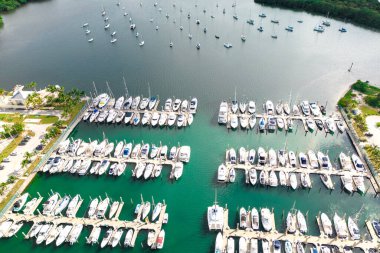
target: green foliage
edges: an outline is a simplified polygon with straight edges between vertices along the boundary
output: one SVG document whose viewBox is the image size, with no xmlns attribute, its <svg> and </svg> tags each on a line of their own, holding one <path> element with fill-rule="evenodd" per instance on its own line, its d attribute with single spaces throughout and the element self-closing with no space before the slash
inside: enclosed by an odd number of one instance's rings
<svg viewBox="0 0 380 253">
<path fill-rule="evenodd" d="M 16 122 L 13 124 L 7 124 L 3 125 L 3 130 L 4 131 L 0 132 L 0 137 L 4 138 L 8 138 L 12 136 L 17 136 L 24 131 L 24 126 L 25 126 L 23 122 Z"/>
<path fill-rule="evenodd" d="M 3 21 L 1 15 L 0 18 L 0 27 L 3 26 Z"/>
<path fill-rule="evenodd" d="M 255 2 L 274 6 L 279 6 L 292 9 L 300 10 L 304 10 L 308 12 L 323 15 L 327 15 L 329 12 L 329 16 L 332 17 L 346 20 L 357 24 L 366 26 L 371 27 L 376 29 L 380 29 L 380 5 L 377 0 L 311 0 L 307 1 L 303 0 L 255 0 Z"/>
<path fill-rule="evenodd" d="M 380 92 L 376 95 L 369 95 L 364 98 L 366 99 L 364 99 L 367 104 L 371 106 L 376 108 L 380 108 Z"/>
<path fill-rule="evenodd" d="M 369 95 L 375 95 L 380 92 L 380 88 L 374 87 L 376 86 L 369 85 L 369 83 L 358 80 L 357 82 L 352 85 L 352 89 L 356 90 L 364 94 Z"/>
<path fill-rule="evenodd" d="M 375 168 L 379 171 L 380 171 L 380 151 L 379 147 L 378 147 L 374 145 L 368 145 L 364 147 L 369 157 Z"/>
<path fill-rule="evenodd" d="M 28 95 L 28 96 L 26 100 L 26 106 L 29 107 L 36 108 L 36 109 L 42 106 L 43 101 L 41 97 L 37 92 L 33 92 L 32 94 Z"/>
<path fill-rule="evenodd" d="M 351 98 L 353 97 L 352 91 L 351 89 L 338 101 L 338 105 L 341 107 L 346 108 L 352 108 L 356 106 L 357 104 L 357 102 Z"/>
<path fill-rule="evenodd" d="M 354 117 L 355 124 L 358 130 L 359 128 L 360 132 L 364 133 L 368 131 L 368 129 L 367 125 L 365 121 L 365 119 L 362 115 L 358 115 Z"/>
<path fill-rule="evenodd" d="M 380 128 L 380 122 L 377 122 L 376 125 L 376 127 Z"/>
</svg>

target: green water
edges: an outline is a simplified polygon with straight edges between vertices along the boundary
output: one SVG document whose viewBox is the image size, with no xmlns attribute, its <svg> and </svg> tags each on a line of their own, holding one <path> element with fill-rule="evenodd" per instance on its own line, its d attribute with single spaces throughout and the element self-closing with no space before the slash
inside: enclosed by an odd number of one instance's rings
<svg viewBox="0 0 380 253">
<path fill-rule="evenodd" d="M 242 145 L 256 148 L 260 146 L 280 149 L 286 141 L 289 148 L 298 151 L 310 149 L 328 151 L 332 160 L 336 163 L 337 153 L 350 145 L 345 135 L 325 137 L 322 133 L 304 136 L 303 130 L 296 134 L 290 134 L 286 137 L 284 133 L 263 136 L 255 133 L 238 131 L 232 133 L 210 121 L 209 115 L 200 110 L 192 126 L 181 130 L 141 127 L 107 126 L 98 127 L 84 123 L 79 124 L 72 134 L 72 138 L 100 138 L 104 134 L 112 141 L 124 139 L 136 142 L 162 143 L 168 145 L 191 145 L 192 151 L 190 163 L 185 165 L 183 177 L 178 181 L 170 181 L 168 168 L 163 170 L 162 178 L 146 181 L 132 179 L 130 169 L 122 176 L 118 178 L 107 176 L 96 177 L 92 176 L 52 175 L 39 174 L 27 191 L 35 196 L 38 191 L 43 197 L 49 194 L 50 189 L 65 194 L 81 194 L 85 201 L 77 215 L 83 215 L 89 202 L 89 197 L 103 196 L 107 195 L 114 199 L 122 197 L 125 202 L 120 218 L 129 220 L 133 218 L 134 205 L 140 200 L 140 193 L 147 200 L 153 196 L 156 202 L 165 200 L 168 206 L 169 223 L 165 225 L 166 237 L 164 252 L 208 252 L 213 249 L 215 234 L 207 231 L 206 208 L 213 203 L 215 188 L 218 193 L 218 200 L 221 205 L 227 204 L 230 210 L 230 226 L 234 227 L 237 222 L 237 210 L 242 206 L 274 208 L 278 231 L 283 231 L 283 214 L 294 206 L 304 212 L 308 212 L 309 234 L 318 235 L 317 225 L 314 218 L 321 210 L 332 216 L 336 210 L 341 214 L 354 215 L 364 205 L 360 218 L 361 226 L 367 217 L 374 217 L 379 207 L 378 200 L 374 199 L 372 189 L 364 197 L 357 194 L 350 195 L 340 190 L 340 179 L 334 178 L 337 189 L 331 192 L 325 189 L 318 177 L 313 177 L 313 187 L 310 191 L 301 189 L 294 191 L 284 188 L 268 188 L 246 185 L 243 173 L 238 173 L 236 182 L 228 185 L 216 183 L 216 173 L 218 165 L 223 161 L 226 147 L 231 146 L 237 148 Z M 45 252 L 98 252 L 99 248 L 85 245 L 85 237 L 91 231 L 85 230 L 82 234 L 79 243 L 71 247 L 65 246 L 58 249 L 54 246 L 35 246 L 33 242 L 17 238 L 1 240 L 0 249 L 15 247 L 18 252 L 34 251 Z M 142 249 L 140 243 L 147 237 L 146 233 L 140 233 L 135 249 L 128 249 L 128 251 L 141 252 L 147 251 L 146 246 Z M 126 250 L 121 248 L 111 250 L 115 252 Z M 106 252 L 111 249 L 102 249 Z"/>
<path fill-rule="evenodd" d="M 169 170 L 165 168 L 161 179 L 145 181 L 131 179 L 131 165 L 121 178 L 62 175 L 38 175 L 27 190 L 33 197 L 38 193 L 46 197 L 51 190 L 64 194 L 80 194 L 86 200 L 77 215 L 83 215 L 91 197 L 107 195 L 114 199 L 122 197 L 126 204 L 120 217 L 129 220 L 133 218 L 134 205 L 140 201 L 140 193 L 146 200 L 167 201 L 170 222 L 165 226 L 166 238 L 163 252 L 212 252 L 216 233 L 207 232 L 206 208 L 213 203 L 216 188 L 220 205 L 228 205 L 230 212 L 230 228 L 237 222 L 237 210 L 242 206 L 274 208 L 278 231 L 283 231 L 282 214 L 294 206 L 308 215 L 310 234 L 318 234 L 315 218 L 319 211 L 326 212 L 331 217 L 336 210 L 340 214 L 354 215 L 362 208 L 360 215 L 360 228 L 365 219 L 376 217 L 380 205 L 371 188 L 366 196 L 350 195 L 340 190 L 340 179 L 333 178 L 337 189 L 331 192 L 325 189 L 318 177 L 313 177 L 313 187 L 310 191 L 301 189 L 294 191 L 284 188 L 270 189 L 245 185 L 244 175 L 238 171 L 236 183 L 226 185 L 216 183 L 217 166 L 223 161 L 226 148 L 243 146 L 253 148 L 287 148 L 295 151 L 320 150 L 328 152 L 332 161 L 336 164 L 339 151 L 354 152 L 346 135 L 326 136 L 322 133 L 306 134 L 300 125 L 294 133 L 282 133 L 263 135 L 242 131 L 229 132 L 225 127 L 216 125 L 218 107 L 221 100 L 233 97 L 236 86 L 239 98 L 253 98 L 259 107 L 267 98 L 275 101 L 288 99 L 291 92 L 293 100 L 308 99 L 327 103 L 330 111 L 351 82 L 360 78 L 380 84 L 380 59 L 376 53 L 380 51 L 380 34 L 347 24 L 348 33 L 342 34 L 336 32 L 343 22 L 334 21 L 324 34 L 313 33 L 312 29 L 323 18 L 304 13 L 262 7 L 247 1 L 238 1 L 237 12 L 240 18 L 236 23 L 232 18 L 232 1 L 219 1 L 219 10 L 215 8 L 216 2 L 208 1 L 194 8 L 195 1 L 179 1 L 175 10 L 168 1 L 160 3 L 163 9 L 161 15 L 153 8 L 153 1 L 143 1 L 143 8 L 139 8 L 138 1 L 121 1 L 132 15 L 144 37 L 145 45 L 139 48 L 134 34 L 129 31 L 127 22 L 114 2 L 97 0 L 54 0 L 29 4 L 11 14 L 4 15 L 6 25 L 0 31 L 0 77 L 2 88 L 9 88 L 15 83 L 24 83 L 33 80 L 41 84 L 58 83 L 68 88 L 75 87 L 89 91 L 94 80 L 100 90 L 105 90 L 104 84 L 107 79 L 116 96 L 125 91 L 121 81 L 125 74 L 130 94 L 147 94 L 147 82 L 150 82 L 152 93 L 164 98 L 171 96 L 182 98 L 196 96 L 199 101 L 199 109 L 192 126 L 180 130 L 143 127 L 101 126 L 80 123 L 72 134 L 72 138 L 99 139 L 105 134 L 110 141 L 122 140 L 169 145 L 190 145 L 192 150 L 191 161 L 185 165 L 182 178 L 176 182 L 169 181 Z M 112 250 L 86 246 L 85 238 L 90 232 L 86 229 L 81 235 L 79 243 L 73 246 L 36 246 L 32 240 L 23 240 L 20 232 L 16 238 L 0 240 L 0 253 L 11 249 L 17 252 L 107 252 Z M 114 45 L 109 44 L 109 34 L 103 30 L 104 23 L 99 14 L 102 4 L 109 13 L 111 24 L 118 33 L 118 42 Z M 135 249 L 113 248 L 112 252 L 126 251 L 137 252 L 150 251 L 143 242 L 147 233 L 140 233 Z M 95 43 L 87 43 L 81 24 L 89 21 Z M 262 33 L 255 31 L 259 22 L 257 16 L 262 10 L 269 17 L 261 22 L 266 30 Z M 185 16 L 189 10 L 192 14 L 191 27 L 193 41 L 187 40 L 188 22 Z M 243 26 L 251 10 L 255 22 L 255 27 Z M 269 20 L 275 15 L 282 24 L 275 29 Z M 180 17 L 179 6 L 184 9 L 182 20 L 184 32 L 178 30 Z M 296 31 L 290 35 L 282 29 L 292 23 Z M 157 33 L 149 20 L 152 16 L 161 28 Z M 166 11 L 177 20 L 176 25 L 164 18 Z M 246 44 L 241 43 L 240 37 L 243 27 L 247 36 Z M 232 50 L 224 50 L 223 42 L 232 42 Z M 275 41 L 269 37 L 274 28 L 279 38 Z M 194 18 L 198 14 L 202 25 L 197 28 Z M 352 61 L 355 65 L 352 72 L 346 72 Z M 209 29 L 205 36 L 202 31 L 204 23 Z M 199 51 L 194 48 L 198 40 L 202 45 Z M 175 42 L 173 49 L 168 46 L 170 38 Z M 215 33 L 222 35 L 218 42 L 214 37 Z M 297 19 L 304 19 L 304 24 L 296 24 Z M 221 14 L 223 7 L 228 11 L 226 15 Z M 23 228 L 24 233 L 30 228 L 30 224 Z M 211 14 L 215 15 L 215 21 L 208 18 Z M 208 10 L 207 14 L 202 14 L 203 7 Z"/>
</svg>

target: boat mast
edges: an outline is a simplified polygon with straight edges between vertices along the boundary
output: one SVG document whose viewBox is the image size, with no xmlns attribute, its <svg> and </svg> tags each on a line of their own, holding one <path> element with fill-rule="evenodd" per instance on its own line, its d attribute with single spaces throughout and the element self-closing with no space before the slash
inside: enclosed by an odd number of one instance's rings
<svg viewBox="0 0 380 253">
<path fill-rule="evenodd" d="M 112 92 L 112 91 L 109 86 L 108 81 L 106 81 L 106 84 L 111 97 L 113 98 L 114 96 Z"/>
<path fill-rule="evenodd" d="M 126 83 L 125 77 L 123 75 L 123 80 L 126 92 L 126 96 L 127 98 L 129 94 L 128 89 Z"/>
<path fill-rule="evenodd" d="M 148 93 L 150 99 L 151 97 L 151 92 L 150 88 L 150 84 L 148 81 Z"/>
<path fill-rule="evenodd" d="M 96 97 L 98 95 L 95 83 L 93 80 L 93 85 L 95 92 Z"/>
</svg>

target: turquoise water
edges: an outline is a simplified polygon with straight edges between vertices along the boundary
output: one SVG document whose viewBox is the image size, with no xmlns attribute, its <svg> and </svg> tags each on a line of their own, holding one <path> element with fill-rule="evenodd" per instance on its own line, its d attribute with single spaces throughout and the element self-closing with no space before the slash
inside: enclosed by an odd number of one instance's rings
<svg viewBox="0 0 380 253">
<path fill-rule="evenodd" d="M 115 95 L 123 93 L 122 76 L 126 77 L 130 94 L 147 94 L 149 81 L 152 93 L 164 98 L 174 96 L 181 98 L 198 97 L 199 109 L 192 126 L 181 129 L 93 125 L 80 123 L 71 134 L 72 138 L 101 139 L 104 134 L 111 141 L 122 140 L 169 145 L 190 145 L 192 150 L 191 161 L 185 165 L 182 178 L 175 182 L 169 180 L 169 169 L 164 168 L 162 179 L 144 181 L 131 179 L 131 165 L 121 178 L 62 175 L 38 175 L 27 191 L 34 196 L 38 193 L 46 197 L 51 190 L 72 195 L 79 193 L 86 200 L 77 215 L 83 215 L 91 197 L 107 195 L 114 199 L 122 197 L 126 204 L 120 217 L 129 220 L 133 218 L 133 210 L 141 195 L 146 199 L 165 200 L 168 205 L 169 223 L 165 225 L 166 237 L 163 252 L 211 252 L 214 246 L 215 234 L 207 231 L 206 208 L 213 203 L 216 188 L 220 205 L 229 205 L 230 227 L 237 223 L 237 210 L 242 206 L 274 208 L 278 231 L 283 231 L 283 214 L 294 206 L 307 214 L 310 234 L 318 234 L 315 216 L 321 211 L 328 213 L 331 218 L 336 210 L 339 214 L 354 215 L 361 209 L 360 220 L 361 228 L 365 219 L 376 217 L 380 206 L 371 189 L 364 197 L 357 194 L 350 195 L 340 190 L 340 179 L 333 178 L 337 189 L 331 192 L 325 189 L 318 177 L 313 177 L 313 187 L 310 191 L 301 189 L 294 191 L 280 187 L 276 189 L 245 185 L 244 175 L 239 171 L 235 184 L 220 184 L 216 182 L 217 167 L 223 160 L 227 147 L 273 148 L 277 149 L 285 147 L 294 151 L 321 150 L 329 153 L 331 159 L 336 165 L 339 152 L 354 152 L 346 135 L 306 134 L 300 125 L 294 133 L 258 134 L 253 131 L 229 131 L 216 123 L 218 107 L 221 100 L 233 97 L 236 86 L 239 99 L 255 99 L 258 105 L 269 99 L 275 101 L 288 99 L 291 92 L 293 101 L 304 99 L 327 102 L 330 111 L 349 83 L 359 78 L 380 83 L 380 58 L 374 52 L 380 52 L 380 34 L 347 24 L 348 34 L 338 34 L 337 29 L 343 24 L 337 21 L 322 35 L 313 33 L 312 28 L 323 18 L 284 10 L 263 8 L 248 1 L 238 2 L 237 12 L 241 19 L 233 22 L 231 2 L 222 0 L 217 11 L 215 1 L 204 4 L 187 1 L 178 2 L 175 10 L 166 2 L 160 3 L 163 9 L 160 15 L 153 7 L 153 2 L 144 2 L 141 9 L 136 1 L 122 1 L 135 20 L 146 44 L 140 49 L 133 33 L 129 31 L 127 22 L 114 2 L 92 1 L 56 0 L 33 4 L 29 4 L 10 15 L 5 15 L 5 27 L 0 32 L 0 76 L 5 88 L 15 83 L 34 80 L 42 84 L 57 83 L 90 91 L 93 79 L 100 90 L 105 90 L 104 84 L 107 79 Z M 88 246 L 84 243 L 89 231 L 85 229 L 78 244 L 71 247 L 37 246 L 30 240 L 23 240 L 20 232 L 18 238 L 0 240 L 0 252 L 11 249 L 19 252 L 107 252 L 112 250 Z M 100 11 L 102 4 L 110 14 L 111 23 L 118 32 L 118 41 L 114 46 L 109 43 L 109 34 L 104 31 Z M 203 35 L 203 26 L 197 28 L 192 18 L 191 29 L 194 37 L 192 41 L 187 40 L 188 24 L 185 15 L 189 11 L 207 25 L 209 33 Z M 134 249 L 114 248 L 113 252 L 125 251 L 138 252 L 150 251 L 145 245 L 146 233 L 141 233 Z M 85 22 L 89 22 L 95 42 L 88 44 L 81 26 Z M 256 15 L 263 10 L 269 17 L 261 22 L 266 30 L 261 34 L 256 31 L 259 20 Z M 242 26 L 251 10 L 256 23 L 254 27 Z M 278 28 L 271 28 L 270 16 L 275 16 L 282 22 Z M 149 22 L 150 16 L 157 20 L 160 28 L 157 33 Z M 184 10 L 182 18 L 184 29 L 182 33 L 178 30 L 181 5 Z M 290 35 L 282 29 L 293 22 L 296 30 Z M 239 39 L 243 28 L 247 35 L 247 42 L 243 45 Z M 229 40 L 234 45 L 231 50 L 225 50 L 221 44 Z M 165 19 L 166 9 L 171 17 L 176 17 L 176 25 Z M 273 30 L 278 34 L 279 38 L 276 42 L 269 37 Z M 355 62 L 352 73 L 346 71 L 351 62 Z M 198 39 L 202 45 L 199 51 L 194 48 Z M 220 34 L 222 39 L 218 41 L 214 39 L 214 33 Z M 173 49 L 168 46 L 170 38 L 175 42 Z M 304 19 L 304 24 L 296 24 L 296 19 Z M 228 11 L 224 17 L 221 13 L 223 6 Z M 201 13 L 204 7 L 208 10 L 206 14 Z M 213 13 L 215 20 L 208 18 Z"/>
</svg>

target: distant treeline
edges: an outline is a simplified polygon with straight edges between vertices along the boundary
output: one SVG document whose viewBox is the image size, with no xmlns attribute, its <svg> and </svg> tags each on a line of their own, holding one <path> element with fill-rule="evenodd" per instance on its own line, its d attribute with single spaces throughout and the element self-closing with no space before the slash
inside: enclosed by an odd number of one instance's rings
<svg viewBox="0 0 380 253">
<path fill-rule="evenodd" d="M 257 3 L 273 6 L 283 7 L 291 9 L 300 10 L 304 10 L 308 12 L 323 15 L 327 15 L 329 12 L 329 17 L 341 19 L 346 21 L 380 30 L 380 3 L 376 0 L 253 0 Z"/>
<path fill-rule="evenodd" d="M 10 11 L 15 9 L 21 5 L 26 3 L 29 1 L 27 0 L 0 0 L 0 12 L 5 12 Z M 2 17 L 0 15 L 0 26 L 3 25 Z"/>
</svg>

